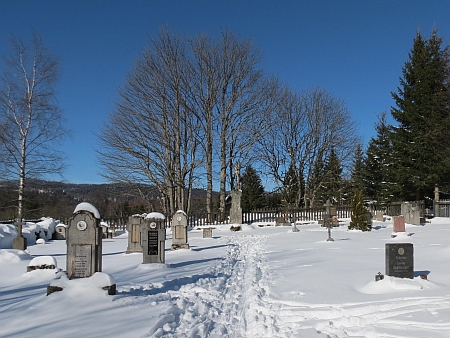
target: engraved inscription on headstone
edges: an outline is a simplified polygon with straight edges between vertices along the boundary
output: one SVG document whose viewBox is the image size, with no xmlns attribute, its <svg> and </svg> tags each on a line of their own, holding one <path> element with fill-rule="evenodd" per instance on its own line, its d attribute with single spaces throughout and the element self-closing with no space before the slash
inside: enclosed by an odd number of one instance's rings
<svg viewBox="0 0 450 338">
<path fill-rule="evenodd" d="M 148 231 L 148 255 L 158 255 L 158 231 Z"/>
<path fill-rule="evenodd" d="M 131 227 L 132 228 L 131 235 L 131 242 L 135 243 L 139 243 L 140 239 L 140 224 L 132 224 Z"/>
<path fill-rule="evenodd" d="M 184 227 L 180 226 L 175 226 L 175 238 L 178 239 L 183 239 L 185 238 L 184 234 L 185 230 Z"/>
<path fill-rule="evenodd" d="M 387 243 L 385 248 L 386 260 L 386 275 L 394 277 L 405 278 L 414 278 L 414 265 L 413 248 L 413 244 L 409 243 Z"/>
<path fill-rule="evenodd" d="M 74 245 L 75 249 L 75 257 L 73 262 L 74 266 L 74 271 L 73 278 L 81 278 L 88 277 L 92 275 L 91 270 L 91 255 L 92 245 Z"/>
</svg>

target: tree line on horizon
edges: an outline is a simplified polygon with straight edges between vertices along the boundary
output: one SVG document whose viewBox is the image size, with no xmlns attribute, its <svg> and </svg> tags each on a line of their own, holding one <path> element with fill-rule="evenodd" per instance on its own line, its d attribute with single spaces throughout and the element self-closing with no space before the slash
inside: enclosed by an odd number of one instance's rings
<svg viewBox="0 0 450 338">
<path fill-rule="evenodd" d="M 146 200 L 142 187 L 147 185 L 157 188 L 162 213 L 172 214 L 179 210 L 189 212 L 194 209 L 192 194 L 195 189 L 205 190 L 203 208 L 196 205 L 195 210 L 226 213 L 228 191 L 242 189 L 242 205 L 244 209 L 271 206 L 290 208 L 322 206 L 328 198 L 333 204 L 348 205 L 356 191 L 361 191 L 366 200 L 373 200 L 383 205 L 393 201 L 427 199 L 436 185 L 448 190 L 450 173 L 449 117 L 449 51 L 435 29 L 427 40 L 418 32 L 400 78 L 400 85 L 392 95 L 396 104 L 390 112 L 397 125 L 387 123 L 387 112 L 382 112 L 375 127 L 377 134 L 364 150 L 354 124 L 343 102 L 320 87 L 296 92 L 260 68 L 262 55 L 249 39 L 241 39 L 225 29 L 217 40 L 203 34 L 185 37 L 163 29 L 137 60 L 119 92 L 119 98 L 100 134 L 99 160 L 104 169 L 104 175 L 110 182 L 124 184 Z M 10 56 L 6 58 L 0 90 L 0 156 L 3 179 L 17 179 L 17 216 L 23 218 L 25 187 L 28 179 L 62 171 L 61 154 L 56 151 L 55 142 L 66 135 L 60 111 L 56 103 L 55 86 L 58 75 L 58 63 L 37 35 L 29 45 L 16 38 L 12 39 Z M 266 192 L 262 184 L 261 176 L 273 183 L 274 191 Z M 219 191 L 216 203 L 213 190 Z"/>
</svg>

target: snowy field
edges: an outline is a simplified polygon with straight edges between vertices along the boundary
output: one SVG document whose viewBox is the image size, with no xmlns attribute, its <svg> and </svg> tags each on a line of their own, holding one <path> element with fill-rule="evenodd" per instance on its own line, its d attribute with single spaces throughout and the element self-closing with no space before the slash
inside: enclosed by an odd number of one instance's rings
<svg viewBox="0 0 450 338">
<path fill-rule="evenodd" d="M 349 220 L 345 220 L 331 232 L 335 242 L 327 242 L 327 230 L 314 223 L 298 225 L 299 232 L 292 232 L 290 227 L 243 225 L 243 231 L 234 233 L 226 226 L 214 229 L 213 238 L 203 239 L 201 230 L 190 230 L 189 235 L 190 250 L 170 251 L 172 234 L 168 232 L 166 243 L 166 264 L 142 264 L 142 253 L 125 254 L 127 246 L 127 233 L 103 241 L 103 272 L 112 276 L 117 284 L 117 295 L 111 296 L 96 286 L 94 277 L 70 281 L 70 287 L 46 297 L 46 288 L 54 278 L 56 270 L 37 270 L 27 273 L 27 267 L 33 258 L 52 255 L 60 269 L 66 270 L 66 244 L 64 240 L 30 245 L 26 252 L 3 248 L 0 252 L 0 337 L 290 337 L 405 337 L 450 337 L 450 219 L 436 218 L 422 226 L 407 225 L 406 231 L 410 234 L 391 238 L 393 221 L 375 222 L 373 232 L 347 231 Z M 375 282 L 377 272 L 385 273 L 385 243 L 409 242 L 414 244 L 414 279 L 395 278 L 386 276 L 384 280 Z"/>
</svg>

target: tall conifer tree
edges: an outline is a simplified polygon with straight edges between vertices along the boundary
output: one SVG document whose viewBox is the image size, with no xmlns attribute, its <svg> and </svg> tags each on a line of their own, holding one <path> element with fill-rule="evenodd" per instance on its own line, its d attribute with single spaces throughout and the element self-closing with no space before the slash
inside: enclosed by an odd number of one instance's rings
<svg viewBox="0 0 450 338">
<path fill-rule="evenodd" d="M 364 192 L 369 199 L 376 200 L 380 205 L 384 205 L 391 201 L 395 200 L 395 197 L 400 195 L 399 191 L 401 187 L 392 180 L 393 175 L 392 170 L 392 157 L 391 126 L 387 123 L 386 114 L 384 111 L 379 117 L 379 122 L 374 126 L 377 132 L 376 136 L 371 138 L 366 153 L 366 158 L 364 166 Z"/>
<path fill-rule="evenodd" d="M 445 163 L 448 151 L 444 141 L 447 139 L 443 126 L 448 126 L 449 114 L 448 99 L 449 95 L 448 84 L 448 73 L 449 65 L 447 48 L 441 49 L 442 39 L 438 38 L 436 30 L 433 30 L 431 39 L 423 39 L 419 31 L 414 41 L 413 47 L 409 55 L 409 59 L 404 65 L 397 93 L 392 93 L 396 106 L 391 109 L 392 116 L 399 124 L 393 130 L 392 138 L 395 181 L 402 189 L 400 198 L 407 200 L 422 199 L 427 192 L 431 192 L 435 183 L 442 183 L 448 176 L 448 167 Z"/>
<path fill-rule="evenodd" d="M 244 210 L 252 210 L 264 207 L 265 202 L 264 189 L 259 176 L 254 168 L 250 166 L 247 166 L 240 180 L 242 192 L 241 201 L 241 205 Z"/>
</svg>

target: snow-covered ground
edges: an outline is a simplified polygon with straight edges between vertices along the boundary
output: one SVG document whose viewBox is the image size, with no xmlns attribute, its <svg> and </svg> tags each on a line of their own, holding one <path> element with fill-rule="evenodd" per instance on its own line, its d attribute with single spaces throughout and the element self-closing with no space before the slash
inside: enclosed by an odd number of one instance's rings
<svg viewBox="0 0 450 338">
<path fill-rule="evenodd" d="M 46 296 L 46 288 L 54 279 L 56 270 L 37 270 L 26 273 L 27 267 L 33 258 L 52 255 L 59 268 L 65 270 L 66 252 L 66 241 L 48 241 L 44 244 L 30 245 L 26 252 L 7 249 L 0 249 L 0 337 L 367 337 L 450 337 L 450 219 L 436 218 L 422 226 L 406 225 L 409 236 L 403 235 L 392 238 L 392 221 L 374 222 L 373 232 L 347 231 L 349 220 L 345 220 L 331 232 L 335 242 L 327 241 L 327 230 L 314 223 L 298 225 L 300 232 L 292 232 L 291 227 L 264 227 L 243 225 L 243 231 L 231 232 L 228 225 L 214 229 L 213 238 L 203 239 L 201 230 L 190 230 L 189 235 L 190 250 L 170 251 L 172 234 L 168 232 L 166 244 L 166 264 L 142 264 L 142 253 L 126 254 L 127 234 L 103 241 L 103 272 L 113 277 L 117 284 L 117 295 L 111 296 L 96 286 L 95 278 L 74 281 L 70 287 Z M 415 279 L 386 278 L 375 283 L 375 274 L 385 272 L 385 243 L 409 242 L 414 244 Z M 420 278 L 419 274 L 427 276 L 427 280 Z"/>
</svg>

